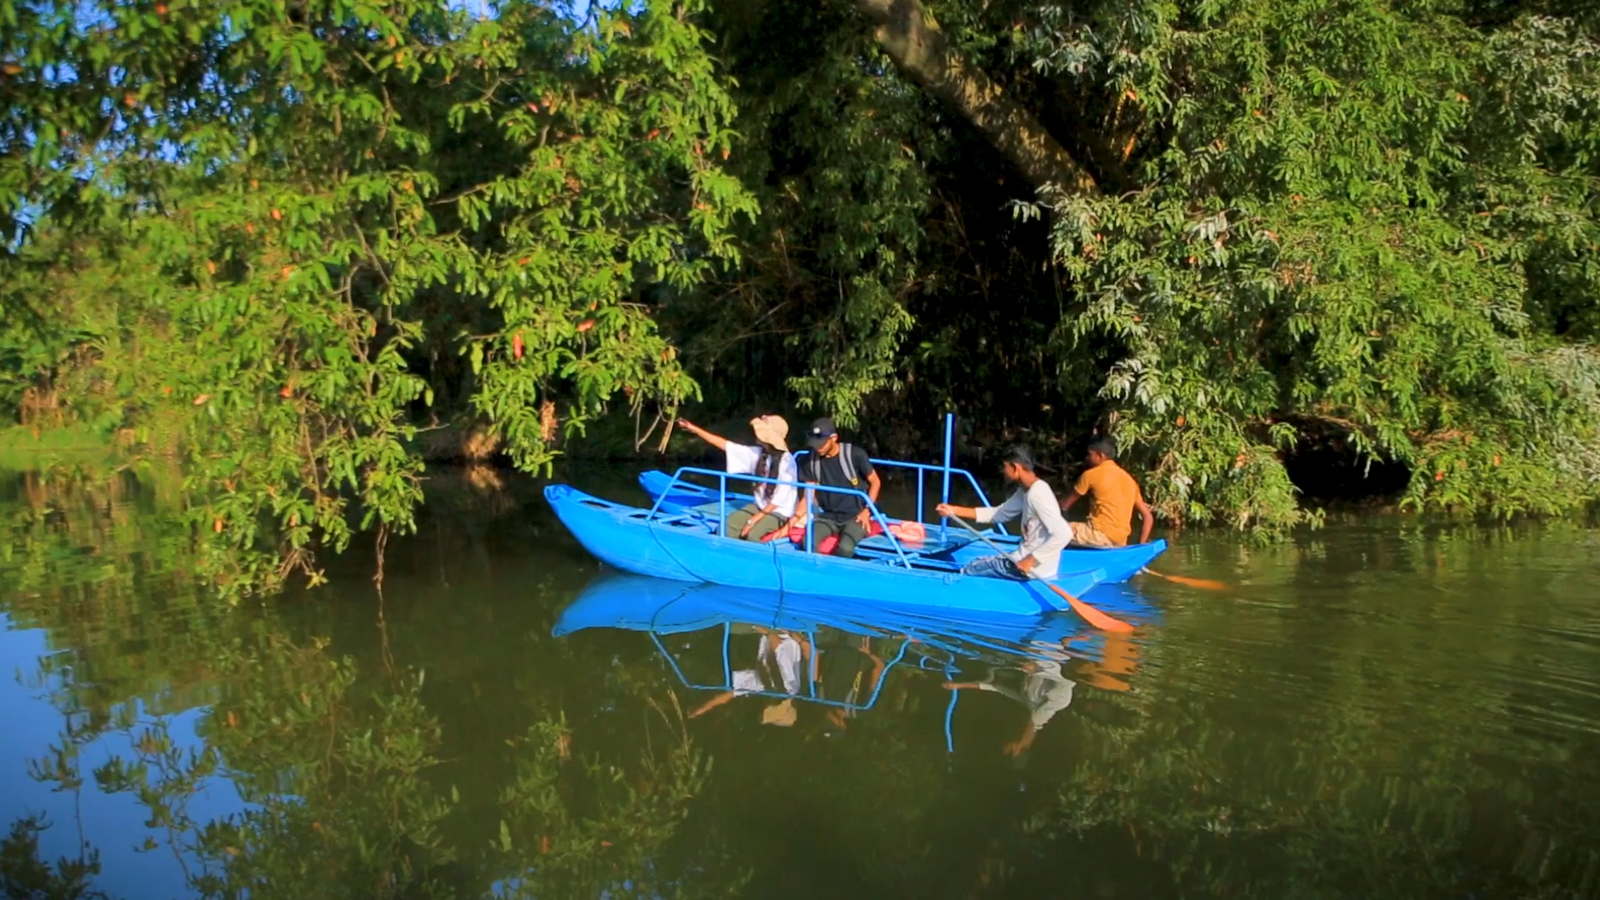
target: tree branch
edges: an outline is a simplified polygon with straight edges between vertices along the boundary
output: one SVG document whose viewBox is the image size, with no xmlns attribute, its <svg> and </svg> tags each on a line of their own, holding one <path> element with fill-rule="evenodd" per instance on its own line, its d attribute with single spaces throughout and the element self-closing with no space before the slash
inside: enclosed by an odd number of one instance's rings
<svg viewBox="0 0 1600 900">
<path fill-rule="evenodd" d="M 874 38 L 905 75 L 953 107 L 983 132 L 1037 189 L 1053 183 L 1069 193 L 1098 192 L 1096 179 L 1062 146 L 1026 108 L 1005 95 L 998 85 L 952 50 L 932 14 L 917 0 L 852 0 L 856 8 L 877 24 Z"/>
</svg>

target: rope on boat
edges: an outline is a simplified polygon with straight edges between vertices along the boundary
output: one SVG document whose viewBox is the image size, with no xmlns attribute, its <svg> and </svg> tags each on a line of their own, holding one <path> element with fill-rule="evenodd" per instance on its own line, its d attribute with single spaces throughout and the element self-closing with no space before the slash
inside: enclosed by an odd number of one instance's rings
<svg viewBox="0 0 1600 900">
<path fill-rule="evenodd" d="M 651 518 L 646 518 L 645 522 L 647 530 L 658 548 L 687 573 L 703 582 L 711 583 L 711 580 L 696 571 L 670 550 L 660 538 L 657 532 L 657 519 Z M 778 583 L 777 589 L 780 594 L 785 590 L 782 568 L 778 560 L 779 542 L 788 538 L 780 538 L 769 542 L 772 554 L 772 560 Z M 713 530 L 712 537 L 717 536 Z"/>
</svg>

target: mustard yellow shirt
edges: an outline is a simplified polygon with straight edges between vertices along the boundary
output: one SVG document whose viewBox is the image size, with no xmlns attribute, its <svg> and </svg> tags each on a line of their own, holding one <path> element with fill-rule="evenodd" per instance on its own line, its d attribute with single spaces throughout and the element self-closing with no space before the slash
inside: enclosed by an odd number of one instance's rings
<svg viewBox="0 0 1600 900">
<path fill-rule="evenodd" d="M 1132 531 L 1131 520 L 1132 512 L 1141 495 L 1137 482 L 1113 460 L 1107 460 L 1097 466 L 1091 467 L 1080 476 L 1073 488 L 1073 492 L 1087 497 L 1090 503 L 1089 524 L 1120 546 L 1125 545 Z"/>
</svg>

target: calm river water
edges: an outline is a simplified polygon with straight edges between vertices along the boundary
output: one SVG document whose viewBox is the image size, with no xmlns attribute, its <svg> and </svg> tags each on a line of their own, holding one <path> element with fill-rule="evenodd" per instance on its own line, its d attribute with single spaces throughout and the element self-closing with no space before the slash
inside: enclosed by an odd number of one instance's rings
<svg viewBox="0 0 1600 900">
<path fill-rule="evenodd" d="M 194 562 L 164 490 L 125 475 L 0 475 L 0 882 L 13 896 L 214 897 L 1180 897 L 1600 897 L 1600 532 L 1577 525 L 1509 527 L 1432 526 L 1401 518 L 1353 519 L 1265 548 L 1212 532 L 1178 534 L 1160 569 L 1229 583 L 1221 594 L 1148 579 L 1086 597 L 1141 623 L 1133 637 L 1108 640 L 1067 615 L 1008 629 L 816 612 L 784 601 L 606 578 L 561 528 L 531 485 L 502 472 L 436 472 L 418 535 L 390 543 L 382 596 L 371 584 L 372 554 L 359 549 L 330 562 L 330 586 L 228 609 L 192 586 Z M 597 469 L 573 473 L 576 483 L 617 499 L 638 498 L 626 473 Z M 764 664 L 757 626 L 782 630 Z M 755 678 L 768 696 L 724 695 Z M 800 680 L 800 701 L 782 702 L 785 679 Z"/>
</svg>

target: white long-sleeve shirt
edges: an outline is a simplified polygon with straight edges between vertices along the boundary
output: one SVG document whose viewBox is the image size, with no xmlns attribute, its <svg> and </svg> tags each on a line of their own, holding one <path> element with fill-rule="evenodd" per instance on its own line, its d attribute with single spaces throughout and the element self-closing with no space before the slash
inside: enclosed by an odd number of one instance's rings
<svg viewBox="0 0 1600 900">
<path fill-rule="evenodd" d="M 798 491 L 794 484 L 799 481 L 797 467 L 793 454 L 785 452 L 780 460 L 777 472 L 770 476 L 791 483 L 783 485 L 756 483 L 753 492 L 758 505 L 764 507 L 770 504 L 775 507 L 774 512 L 778 517 L 786 520 L 793 517 L 798 498 Z M 762 448 L 728 441 L 725 450 L 727 461 L 726 470 L 731 474 L 754 475 L 762 452 Z"/>
<path fill-rule="evenodd" d="M 1022 516 L 1022 541 L 1019 549 L 1007 555 L 1016 563 L 1032 554 L 1037 564 L 1032 573 L 1044 579 L 1054 578 L 1058 571 L 1060 553 L 1070 542 L 1072 533 L 1068 524 L 1061 514 L 1059 504 L 1052 490 L 1043 479 L 1038 479 L 1026 490 L 1018 489 L 1000 507 L 981 507 L 976 509 L 976 518 L 979 523 L 1005 522 Z"/>
</svg>

